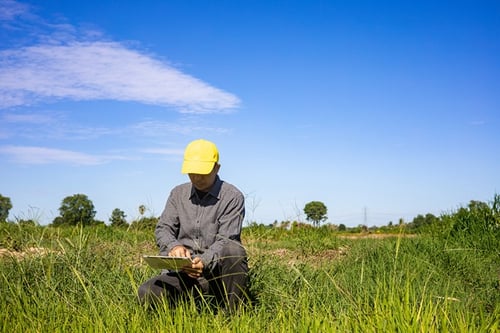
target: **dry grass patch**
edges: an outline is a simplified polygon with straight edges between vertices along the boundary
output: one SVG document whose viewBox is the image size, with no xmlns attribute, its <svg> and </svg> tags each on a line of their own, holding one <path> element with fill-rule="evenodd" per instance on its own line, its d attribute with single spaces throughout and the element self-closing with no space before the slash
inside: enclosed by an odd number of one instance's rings
<svg viewBox="0 0 500 333">
<path fill-rule="evenodd" d="M 41 247 L 30 247 L 22 251 L 18 251 L 10 250 L 4 248 L 0 248 L 0 258 L 14 258 L 19 260 L 28 257 L 39 256 L 43 256 L 47 255 L 51 253 L 54 253 L 58 252 L 56 251 Z"/>
<path fill-rule="evenodd" d="M 250 248 L 248 254 L 250 258 L 254 257 L 265 257 L 276 258 L 281 262 L 289 265 L 306 264 L 315 267 L 320 267 L 331 264 L 332 261 L 341 260 L 348 252 L 348 247 L 341 247 L 337 249 L 326 249 L 309 254 L 297 249 L 280 248 L 274 249 L 262 249 Z"/>
</svg>

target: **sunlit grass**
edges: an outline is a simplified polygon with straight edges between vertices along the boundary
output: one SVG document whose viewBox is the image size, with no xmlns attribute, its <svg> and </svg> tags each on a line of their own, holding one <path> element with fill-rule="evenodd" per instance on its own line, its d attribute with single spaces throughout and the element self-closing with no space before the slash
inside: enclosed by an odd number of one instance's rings
<svg viewBox="0 0 500 333">
<path fill-rule="evenodd" d="M 251 269 L 250 304 L 237 315 L 226 315 L 191 299 L 181 303 L 173 310 L 166 302 L 154 310 L 140 306 L 136 299 L 137 286 L 156 273 L 141 262 L 141 254 L 156 252 L 152 232 L 97 227 L 81 228 L 56 228 L 2 224 L 0 228 L 3 246 L 11 244 L 12 253 L 20 253 L 31 246 L 48 250 L 23 256 L 3 255 L 0 260 L 0 331 L 5 332 L 497 332 L 499 328 L 500 308 L 498 277 L 499 260 L 495 253 L 462 249 L 439 239 L 422 235 L 418 237 L 399 236 L 381 239 L 344 239 L 333 231 L 311 229 L 299 231 L 245 229 L 243 240 L 249 252 Z"/>
</svg>

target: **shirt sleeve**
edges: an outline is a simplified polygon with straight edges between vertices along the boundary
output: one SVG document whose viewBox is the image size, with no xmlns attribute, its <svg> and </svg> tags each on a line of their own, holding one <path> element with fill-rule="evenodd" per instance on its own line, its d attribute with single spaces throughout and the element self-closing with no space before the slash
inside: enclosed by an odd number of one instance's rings
<svg viewBox="0 0 500 333">
<path fill-rule="evenodd" d="M 177 239 L 179 232 L 180 227 L 180 223 L 176 205 L 175 206 L 174 194 L 175 193 L 171 192 L 168 199 L 163 212 L 161 216 L 155 230 L 156 241 L 160 251 L 160 255 L 167 255 L 175 246 L 182 245 Z"/>
<path fill-rule="evenodd" d="M 218 218 L 219 227 L 215 242 L 206 249 L 200 256 L 205 268 L 207 269 L 211 269 L 210 265 L 220 259 L 220 254 L 224 246 L 229 242 L 235 241 L 239 243 L 241 242 L 241 231 L 245 213 L 245 208 L 244 197 L 240 191 L 232 191 L 232 197 L 224 208 L 222 213 Z"/>
</svg>

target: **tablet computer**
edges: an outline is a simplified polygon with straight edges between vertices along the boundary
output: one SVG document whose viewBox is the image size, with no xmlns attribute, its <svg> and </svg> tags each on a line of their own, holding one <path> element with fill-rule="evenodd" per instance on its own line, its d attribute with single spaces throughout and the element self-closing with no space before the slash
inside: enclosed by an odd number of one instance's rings
<svg viewBox="0 0 500 333">
<path fill-rule="evenodd" d="M 191 268 L 191 259 L 186 257 L 173 257 L 169 256 L 151 255 L 144 255 L 143 258 L 150 267 L 157 269 L 163 269 L 176 271 L 180 270 L 185 267 L 187 268 Z"/>
</svg>

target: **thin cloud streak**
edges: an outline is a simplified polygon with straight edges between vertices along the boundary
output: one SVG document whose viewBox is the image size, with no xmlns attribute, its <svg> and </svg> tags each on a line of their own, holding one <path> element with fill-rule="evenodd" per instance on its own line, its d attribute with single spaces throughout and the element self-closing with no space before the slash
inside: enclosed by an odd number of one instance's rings
<svg viewBox="0 0 500 333">
<path fill-rule="evenodd" d="M 155 105 L 176 107 L 181 112 L 200 113 L 226 112 L 239 106 L 239 99 L 235 96 L 213 87 L 164 63 L 114 42 L 75 42 L 68 45 L 38 45 L 0 52 L 0 108 L 6 108 L 36 104 L 41 102 L 68 99 L 79 101 L 84 100 L 107 100 L 132 101 Z"/>
<path fill-rule="evenodd" d="M 129 124 L 122 127 L 74 123 L 66 112 L 41 112 L 27 107 L 62 101 L 84 101 L 107 100 L 141 103 L 169 108 L 184 114 L 192 114 L 195 120 L 201 114 L 230 112 L 239 107 L 240 101 L 238 97 L 208 84 L 175 68 L 161 58 L 141 50 L 132 42 L 124 43 L 110 40 L 97 30 L 83 30 L 62 20 L 58 22 L 49 22 L 34 13 L 34 7 L 9 0 L 0 0 L 0 23 L 4 30 L 0 35 L 12 40 L 8 49 L 0 47 L 0 139 L 23 139 L 23 143 L 0 146 L 0 155 L 11 163 L 32 165 L 61 164 L 92 166 L 108 163 L 115 160 L 128 160 L 142 158 L 136 154 L 125 157 L 110 152 L 99 155 L 64 149 L 52 148 L 55 140 L 65 140 L 66 144 L 73 140 L 98 140 L 104 137 L 122 137 L 158 141 L 178 134 L 187 135 L 195 131 L 226 133 L 228 129 L 208 126 L 205 121 L 202 127 L 196 122 L 181 123 L 152 120 L 145 120 Z M 143 154 L 181 156 L 183 151 L 172 149 L 152 148 L 139 151 Z M 183 118 L 193 119 L 190 115 Z M 21 35 L 22 39 L 14 38 Z"/>
<path fill-rule="evenodd" d="M 73 151 L 50 148 L 30 146 L 0 146 L 0 154 L 9 156 L 12 161 L 21 164 L 35 165 L 59 163 L 74 165 L 90 166 L 104 164 L 114 160 L 122 160 L 127 159 L 126 157 L 113 155 L 105 156 L 92 155 Z"/>
<path fill-rule="evenodd" d="M 83 30 L 67 23 L 56 23 L 48 22 L 34 14 L 31 6 L 10 0 L 0 0 L 0 23 L 4 30 L 15 33 L 25 32 L 29 37 L 23 46 L 0 50 L 0 108 L 8 108 L 33 105 L 61 100 L 72 100 L 76 101 L 101 100 L 130 101 L 166 107 L 172 107 L 182 113 L 227 113 L 239 107 L 240 101 L 238 97 L 208 84 L 179 70 L 147 53 L 131 47 L 132 43 L 127 44 L 106 40 L 102 33 L 96 30 Z M 4 38 L 9 38 L 10 34 L 4 33 Z"/>
<path fill-rule="evenodd" d="M 49 139 L 76 140 L 87 140 L 96 139 L 103 136 L 117 135 L 125 131 L 122 129 L 113 129 L 105 127 L 87 126 L 77 125 L 69 123 L 64 115 L 49 112 L 45 113 L 23 113 L 7 112 L 0 115 L 0 131 L 4 130 L 5 137 L 18 138 L 25 138 L 34 140 Z"/>
<path fill-rule="evenodd" d="M 20 123 L 31 124 L 45 124 L 53 122 L 53 118 L 47 115 L 41 114 L 27 113 L 23 114 L 13 113 L 7 113 L 1 116 L 2 120 L 8 123 L 12 123 L 16 124 Z"/>
<path fill-rule="evenodd" d="M 58 139 L 67 141 L 76 140 L 93 140 L 105 137 L 123 137 L 123 136 L 139 138 L 158 139 L 169 137 L 173 134 L 178 134 L 187 135 L 197 131 L 202 131 L 220 134 L 230 132 L 230 129 L 219 127 L 199 126 L 185 121 L 175 122 L 171 122 L 152 120 L 146 120 L 120 127 L 86 126 L 75 124 L 68 120 L 65 116 L 58 113 L 25 113 L 7 112 L 0 115 L 0 138 L 21 138 L 33 140 L 52 139 Z"/>
<path fill-rule="evenodd" d="M 10 21 L 17 17 L 18 16 L 26 13 L 29 11 L 29 7 L 26 5 L 15 1 L 9 0 L 4 0 L 0 1 L 0 21 Z"/>
<path fill-rule="evenodd" d="M 202 131 L 216 133 L 226 133 L 231 130 L 224 128 L 201 126 L 178 123 L 174 123 L 161 121 L 152 121 L 143 121 L 131 126 L 129 130 L 137 135 L 147 137 L 155 137 L 159 138 L 172 133 L 184 134 L 185 135 L 198 131 Z"/>
<path fill-rule="evenodd" d="M 178 149 L 160 148 L 147 148 L 141 150 L 142 153 L 153 154 L 171 156 L 183 156 L 184 152 L 182 149 Z"/>
</svg>

